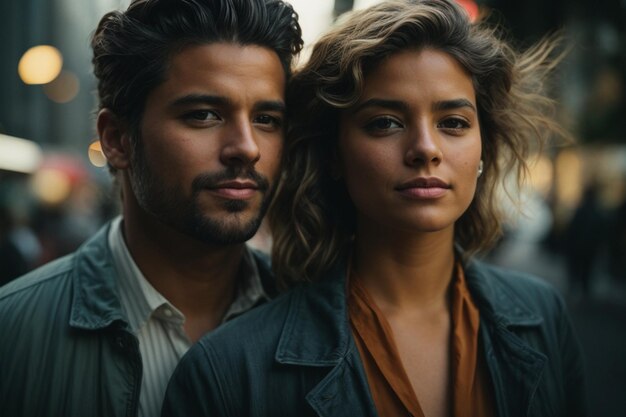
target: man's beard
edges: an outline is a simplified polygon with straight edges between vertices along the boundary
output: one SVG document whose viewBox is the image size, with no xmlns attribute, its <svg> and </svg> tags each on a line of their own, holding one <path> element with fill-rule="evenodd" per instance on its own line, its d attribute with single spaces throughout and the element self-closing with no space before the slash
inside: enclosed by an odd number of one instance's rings
<svg viewBox="0 0 626 417">
<path fill-rule="evenodd" d="M 252 238 L 258 229 L 267 210 L 273 193 L 266 178 L 255 171 L 253 167 L 237 166 L 229 166 L 225 170 L 215 173 L 204 173 L 197 176 L 192 183 L 192 194 L 190 198 L 184 197 L 180 188 L 166 188 L 146 159 L 142 147 L 141 138 L 135 137 L 136 142 L 132 154 L 132 173 L 131 186 L 140 207 L 165 224 L 204 243 L 212 245 L 226 245 L 242 243 Z M 254 181 L 258 187 L 258 192 L 262 193 L 262 199 L 258 213 L 250 220 L 243 224 L 239 219 L 228 222 L 213 218 L 204 214 L 199 205 L 198 198 L 200 193 L 222 182 L 235 179 L 248 179 Z M 250 202 L 242 200 L 225 200 L 221 206 L 233 216 L 239 217 L 237 213 L 244 212 L 248 207 Z"/>
</svg>

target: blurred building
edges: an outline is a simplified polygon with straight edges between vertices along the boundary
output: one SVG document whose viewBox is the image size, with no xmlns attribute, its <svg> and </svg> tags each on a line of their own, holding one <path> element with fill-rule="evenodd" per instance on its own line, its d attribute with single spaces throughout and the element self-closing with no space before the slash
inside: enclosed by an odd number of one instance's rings
<svg viewBox="0 0 626 417">
<path fill-rule="evenodd" d="M 94 134 L 92 112 L 96 102 L 93 92 L 95 84 L 91 71 L 89 39 L 100 18 L 105 12 L 122 6 L 127 0 L 10 0 L 0 2 L 0 36 L 3 40 L 0 44 L 0 92 L 0 133 L 29 139 L 45 145 L 73 148 L 85 148 Z M 29 85 L 23 82 L 18 73 L 18 64 L 26 51 L 38 45 L 51 45 L 61 53 L 62 63 L 61 71 L 50 83 Z M 40 61 L 39 68 L 50 64 Z"/>
</svg>

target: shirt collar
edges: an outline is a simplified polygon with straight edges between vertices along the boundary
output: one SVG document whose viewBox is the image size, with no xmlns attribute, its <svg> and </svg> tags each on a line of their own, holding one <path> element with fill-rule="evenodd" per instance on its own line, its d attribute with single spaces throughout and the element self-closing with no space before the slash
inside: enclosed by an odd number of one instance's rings
<svg viewBox="0 0 626 417">
<path fill-rule="evenodd" d="M 261 303 L 270 299 L 263 287 L 258 267 L 254 257 L 250 249 L 246 245 L 239 272 L 239 276 L 235 299 L 222 319 L 222 323 L 227 321 L 243 313 Z"/>
<path fill-rule="evenodd" d="M 122 308 L 127 315 L 131 328 L 137 331 L 153 314 L 159 319 L 183 324 L 186 317 L 152 286 L 135 263 L 126 245 L 122 231 L 122 218 L 118 217 L 113 221 L 109 232 L 108 239 L 112 254 L 113 261 L 119 277 L 118 284 Z M 222 322 L 227 321 L 241 314 L 255 306 L 270 299 L 262 285 L 258 266 L 250 249 L 246 245 L 238 275 L 238 282 L 235 299 L 223 317 Z"/>
<path fill-rule="evenodd" d="M 153 314 L 156 318 L 168 321 L 172 321 L 182 325 L 184 321 L 184 315 L 179 311 L 162 295 L 150 284 L 134 261 L 126 245 L 122 231 L 122 218 L 118 217 L 113 222 L 107 238 L 111 249 L 113 261 L 119 277 L 117 284 L 119 289 L 121 305 L 128 318 L 131 329 L 137 331 L 148 321 Z"/>
</svg>

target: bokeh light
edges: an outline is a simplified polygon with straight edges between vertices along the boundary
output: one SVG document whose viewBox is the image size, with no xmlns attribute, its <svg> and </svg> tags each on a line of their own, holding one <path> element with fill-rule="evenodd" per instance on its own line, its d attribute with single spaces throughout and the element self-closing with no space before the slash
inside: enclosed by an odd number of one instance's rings
<svg viewBox="0 0 626 417">
<path fill-rule="evenodd" d="M 532 188 L 541 194 L 544 198 L 548 198 L 549 194 L 551 190 L 554 178 L 554 168 L 551 160 L 546 155 L 542 155 L 536 159 L 529 165 L 530 173 L 530 184 Z"/>
<path fill-rule="evenodd" d="M 49 205 L 57 205 L 63 202 L 69 197 L 71 190 L 71 182 L 69 177 L 63 171 L 52 168 L 45 168 L 36 172 L 31 181 L 31 186 L 35 196 L 43 203 Z"/>
<path fill-rule="evenodd" d="M 42 160 L 42 151 L 40 145 L 34 142 L 27 140 L 6 135 L 0 134 L 0 170 L 4 170 L 23 173 L 32 173 L 38 168 Z"/>
<path fill-rule="evenodd" d="M 78 77 L 73 73 L 69 71 L 62 71 L 57 78 L 56 78 L 51 82 L 43 86 L 44 93 L 53 101 L 59 103 L 66 103 L 74 99 L 77 95 L 80 89 L 80 83 Z"/>
<path fill-rule="evenodd" d="M 479 13 L 479 7 L 477 3 L 473 0 L 457 0 L 457 3 L 463 7 L 468 14 L 470 19 L 470 21 L 474 22 L 478 19 Z"/>
<path fill-rule="evenodd" d="M 579 200 L 582 192 L 581 184 L 583 184 L 582 169 L 582 162 L 578 149 L 566 149 L 559 153 L 555 162 L 557 199 L 566 206 L 575 207 Z"/>
<path fill-rule="evenodd" d="M 63 63 L 63 59 L 62 55 L 58 49 L 52 46 L 46 45 L 40 45 L 31 48 L 24 53 L 19 62 L 18 67 L 18 72 L 20 77 L 25 84 L 46 84 L 57 78 L 61 71 Z"/>
</svg>

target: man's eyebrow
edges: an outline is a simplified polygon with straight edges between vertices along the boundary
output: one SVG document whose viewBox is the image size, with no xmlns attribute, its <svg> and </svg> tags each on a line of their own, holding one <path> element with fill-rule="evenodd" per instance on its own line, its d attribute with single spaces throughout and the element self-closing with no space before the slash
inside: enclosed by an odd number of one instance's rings
<svg viewBox="0 0 626 417">
<path fill-rule="evenodd" d="M 255 103 L 253 110 L 259 112 L 265 111 L 285 113 L 286 109 L 285 103 L 281 100 L 266 100 Z"/>
<path fill-rule="evenodd" d="M 187 105 L 199 104 L 214 105 L 226 105 L 230 103 L 230 101 L 228 98 L 221 96 L 201 94 L 190 94 L 178 98 L 170 103 L 170 107 L 181 107 Z"/>
<path fill-rule="evenodd" d="M 408 111 L 408 105 L 402 101 L 373 98 L 367 100 L 363 102 L 357 106 L 351 111 L 356 114 L 366 108 L 373 107 L 385 108 L 388 109 L 402 111 Z"/>
<path fill-rule="evenodd" d="M 170 107 L 180 107 L 188 105 L 203 104 L 213 106 L 225 106 L 232 105 L 232 101 L 228 98 L 223 96 L 200 94 L 189 94 L 176 99 L 170 105 Z M 284 101 L 280 100 L 263 100 L 254 104 L 253 111 L 275 111 L 284 113 L 286 108 Z"/>
<path fill-rule="evenodd" d="M 433 104 L 433 110 L 437 111 L 444 110 L 449 110 L 461 108 L 465 107 L 469 107 L 471 109 L 475 112 L 477 111 L 475 106 L 468 100 L 463 98 L 458 99 L 439 101 Z"/>
</svg>

